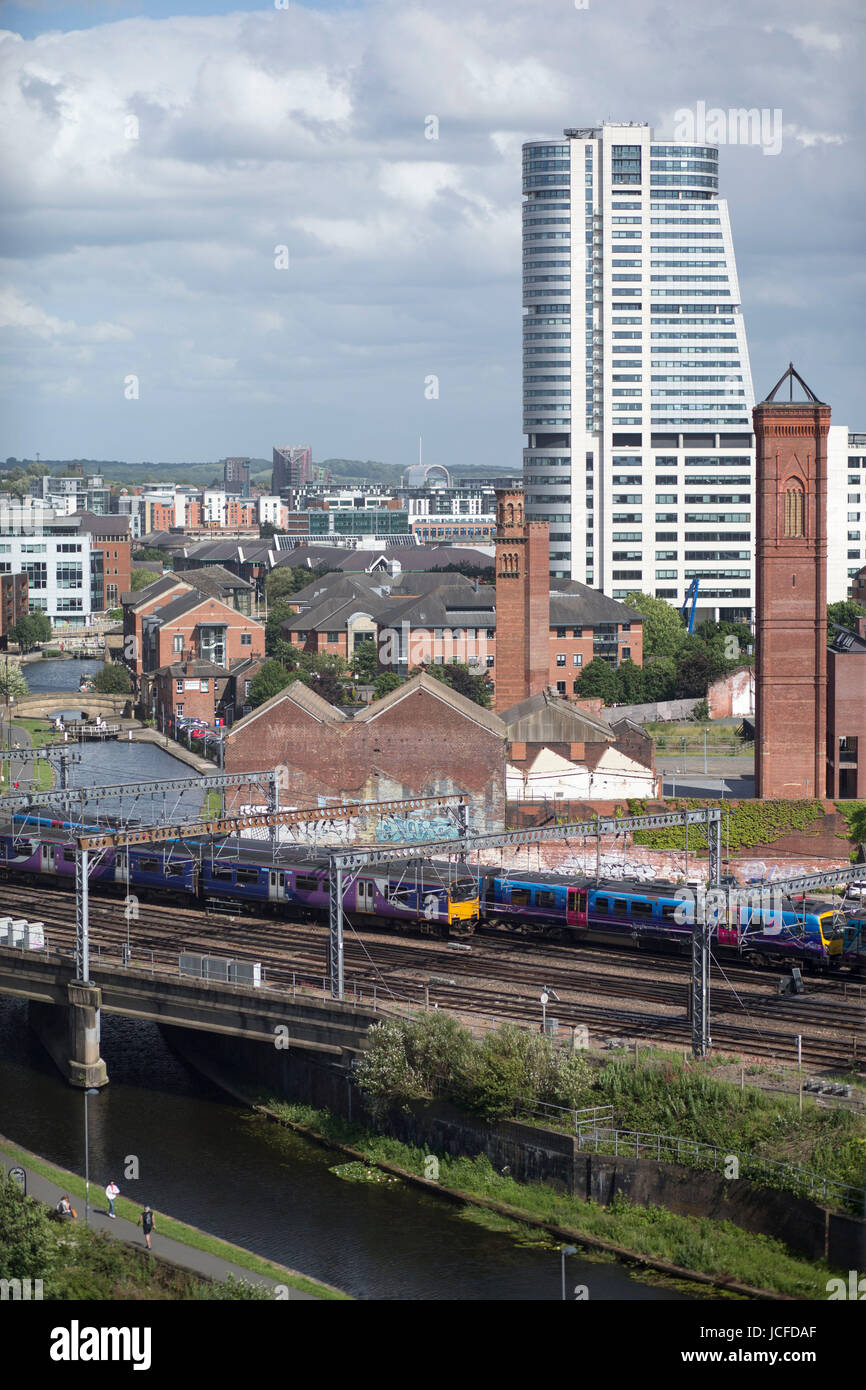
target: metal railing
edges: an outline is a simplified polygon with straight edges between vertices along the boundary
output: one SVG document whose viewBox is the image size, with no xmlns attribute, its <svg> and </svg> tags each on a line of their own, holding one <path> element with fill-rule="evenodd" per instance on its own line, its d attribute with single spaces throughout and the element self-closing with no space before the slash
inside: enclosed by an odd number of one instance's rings
<svg viewBox="0 0 866 1390">
<path fill-rule="evenodd" d="M 533 1101 L 519 1106 L 516 1111 L 516 1119 L 524 1116 L 534 1119 L 543 1119 L 568 1128 L 579 1137 L 585 1126 L 597 1127 L 613 1120 L 613 1105 L 594 1106 L 581 1109 L 571 1109 L 554 1105 L 550 1103 Z"/>
<path fill-rule="evenodd" d="M 577 1133 L 577 1147 L 597 1153 L 634 1158 L 649 1158 L 659 1162 L 674 1162 L 727 1173 L 731 1170 L 732 1161 L 736 1162 L 736 1176 L 764 1185 L 831 1200 L 853 1211 L 866 1215 L 866 1191 L 804 1169 L 800 1166 L 751 1154 L 737 1155 L 724 1148 L 690 1139 L 594 1125 L 589 1131 L 583 1126 Z"/>
</svg>

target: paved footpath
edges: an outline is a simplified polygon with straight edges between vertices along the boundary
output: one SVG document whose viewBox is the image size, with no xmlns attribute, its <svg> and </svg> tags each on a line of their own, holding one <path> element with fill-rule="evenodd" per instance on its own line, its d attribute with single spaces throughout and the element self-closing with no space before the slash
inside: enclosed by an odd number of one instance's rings
<svg viewBox="0 0 866 1390">
<path fill-rule="evenodd" d="M 155 1211 L 156 1229 L 151 1233 L 152 1254 L 191 1271 L 222 1282 L 229 1276 L 274 1288 L 278 1286 L 279 1281 L 227 1261 L 219 1256 L 161 1235 L 159 1231 L 160 1213 Z M 107 1201 L 102 1186 L 91 1184 L 90 1226 L 94 1229 L 131 1245 L 146 1248 L 141 1228 L 120 1216 L 112 1219 L 107 1216 Z M 65 1190 L 24 1165 L 27 1176 L 27 1194 L 50 1206 L 55 1208 Z M 288 1286 L 288 1300 L 319 1301 L 313 1294 Z M 84 1222 L 84 1198 L 71 1194 L 70 1199 L 78 1215 L 78 1223 Z M 0 1154 L 5 1170 L 19 1165 L 8 1154 Z"/>
</svg>

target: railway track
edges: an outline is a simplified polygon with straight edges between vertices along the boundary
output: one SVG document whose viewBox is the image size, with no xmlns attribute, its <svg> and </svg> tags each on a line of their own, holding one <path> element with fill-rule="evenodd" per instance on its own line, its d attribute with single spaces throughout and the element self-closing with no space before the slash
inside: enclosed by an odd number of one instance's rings
<svg viewBox="0 0 866 1390">
<path fill-rule="evenodd" d="M 374 933 L 358 937 L 348 930 L 345 955 L 349 992 L 368 1000 L 377 992 L 379 1005 L 397 1010 L 426 998 L 456 1012 L 538 1022 L 538 986 L 582 997 L 561 999 L 554 1009 L 560 1022 L 678 1043 L 690 1041 L 690 1025 L 685 1017 L 689 963 L 675 957 L 630 959 L 620 951 L 580 947 L 580 964 L 568 949 L 548 949 L 544 943 L 483 938 L 464 954 L 437 940 L 397 940 Z M 785 1058 L 796 1057 L 796 1033 L 803 1035 L 803 1057 L 811 1065 L 844 1065 L 866 1054 L 866 1006 L 832 988 L 793 998 L 767 994 L 766 985 L 777 980 L 775 973 L 724 969 L 726 981 L 738 972 L 744 984 L 713 984 L 714 1040 L 732 1048 Z M 328 930 L 321 922 L 290 922 L 272 917 L 241 917 L 149 901 L 140 903 L 139 917 L 130 924 L 136 962 L 150 957 L 155 968 L 176 970 L 178 951 L 185 950 L 262 961 L 269 986 L 293 987 L 301 980 L 319 981 L 326 972 Z M 51 947 L 74 950 L 75 928 L 71 895 L 15 885 L 14 896 L 0 883 L 0 910 L 44 920 Z M 109 896 L 90 897 L 92 958 L 119 957 L 129 930 L 123 904 Z M 654 1010 L 641 1012 L 602 1003 L 606 998 L 645 1002 Z M 832 1038 L 811 1038 L 803 1029 L 832 1031 Z M 744 1014 L 762 1025 L 749 1027 L 740 1022 Z M 679 971 L 682 980 L 652 978 Z M 593 968 L 604 961 L 612 970 Z"/>
</svg>

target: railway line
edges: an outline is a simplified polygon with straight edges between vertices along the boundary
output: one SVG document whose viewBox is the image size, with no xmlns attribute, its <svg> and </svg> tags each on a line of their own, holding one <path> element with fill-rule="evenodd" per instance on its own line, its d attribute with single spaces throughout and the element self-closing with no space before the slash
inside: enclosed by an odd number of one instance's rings
<svg viewBox="0 0 866 1390">
<path fill-rule="evenodd" d="M 457 951 L 439 938 L 400 938 L 374 931 L 357 935 L 348 923 L 345 954 L 348 991 L 368 1001 L 375 994 L 378 1007 L 396 1012 L 426 1001 L 459 1013 L 536 1023 L 540 1019 L 539 988 L 553 990 L 560 1000 L 551 1008 L 562 1025 L 585 1024 L 594 1030 L 686 1045 L 691 1035 L 686 1013 L 690 963 L 682 958 L 583 945 L 573 948 L 497 935 L 474 938 L 471 951 Z M 175 971 L 180 950 L 261 961 L 270 987 L 291 987 L 301 981 L 320 981 L 326 969 L 328 930 L 320 921 L 302 922 L 148 901 L 138 904 L 138 917 L 128 924 L 123 903 L 109 895 L 90 895 L 92 958 L 119 957 L 130 933 L 134 962 Z M 804 1060 L 810 1065 L 848 1065 L 866 1056 L 866 1006 L 861 985 L 840 987 L 840 981 L 809 981 L 810 994 L 792 997 L 767 992 L 778 980 L 778 971 L 728 968 L 727 962 L 713 971 L 713 1041 L 733 1049 L 782 1058 L 796 1057 L 796 1035 L 801 1033 Z M 67 892 L 0 883 L 0 912 L 44 921 L 51 948 L 72 951 L 75 937 L 74 904 Z M 643 1012 L 607 1000 L 646 1003 Z"/>
</svg>

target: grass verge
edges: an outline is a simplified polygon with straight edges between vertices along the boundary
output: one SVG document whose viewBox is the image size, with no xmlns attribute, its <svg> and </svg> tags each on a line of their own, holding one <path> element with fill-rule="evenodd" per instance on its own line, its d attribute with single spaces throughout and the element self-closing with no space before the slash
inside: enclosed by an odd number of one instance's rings
<svg viewBox="0 0 866 1390">
<path fill-rule="evenodd" d="M 482 1205 L 495 1203 L 501 1215 L 519 1222 L 522 1216 L 541 1223 L 558 1234 L 613 1246 L 621 1257 L 650 1260 L 660 1266 L 676 1266 L 717 1283 L 747 1286 L 751 1290 L 800 1299 L 826 1299 L 828 1279 L 838 1273 L 822 1262 L 812 1262 L 791 1253 L 783 1243 L 767 1236 L 750 1233 L 730 1222 L 676 1215 L 659 1206 L 639 1207 L 618 1198 L 606 1208 L 563 1194 L 546 1184 L 522 1184 L 494 1169 L 485 1155 L 473 1158 L 437 1155 L 438 1180 L 428 1186 Z M 430 1173 L 429 1153 L 308 1106 L 270 1099 L 266 1108 L 280 1119 L 335 1144 L 352 1147 L 372 1164 L 395 1167 L 423 1179 Z"/>
</svg>

